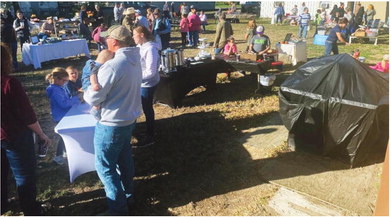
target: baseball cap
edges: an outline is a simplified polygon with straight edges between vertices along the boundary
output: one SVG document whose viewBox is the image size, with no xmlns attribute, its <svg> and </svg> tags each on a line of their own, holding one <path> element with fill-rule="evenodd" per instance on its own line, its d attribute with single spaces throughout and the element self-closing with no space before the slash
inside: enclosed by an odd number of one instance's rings
<svg viewBox="0 0 391 217">
<path fill-rule="evenodd" d="M 137 10 L 136 8 L 135 13 L 140 14 L 141 14 L 141 12 L 138 8 Z"/>
<path fill-rule="evenodd" d="M 100 33 L 100 37 L 109 37 L 117 40 L 120 41 L 128 43 L 131 39 L 131 34 L 129 30 L 124 26 L 120 25 L 112 25 L 107 31 L 103 32 Z"/>
<path fill-rule="evenodd" d="M 196 9 L 194 5 L 192 5 L 191 4 L 190 9 Z"/>
<path fill-rule="evenodd" d="M 256 30 L 257 34 L 262 33 L 263 33 L 265 29 L 264 26 L 261 25 L 257 27 Z"/>
</svg>

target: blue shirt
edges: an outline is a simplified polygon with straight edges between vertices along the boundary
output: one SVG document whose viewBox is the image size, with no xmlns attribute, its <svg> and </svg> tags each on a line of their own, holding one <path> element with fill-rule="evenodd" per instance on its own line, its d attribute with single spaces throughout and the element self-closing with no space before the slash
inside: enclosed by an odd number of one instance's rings
<svg viewBox="0 0 391 217">
<path fill-rule="evenodd" d="M 82 86 L 83 91 L 86 91 L 88 87 L 89 86 L 91 85 L 90 81 L 90 77 L 92 69 L 93 68 L 96 66 L 97 67 L 99 67 L 103 64 L 98 63 L 93 60 L 88 60 L 83 68 L 82 72 L 82 76 L 81 80 Z"/>
<path fill-rule="evenodd" d="M 336 43 L 338 39 L 337 35 L 336 34 L 337 32 L 341 33 L 341 30 L 339 25 L 336 25 L 335 27 L 331 29 L 329 35 L 326 40 L 331 42 Z"/>
<path fill-rule="evenodd" d="M 47 87 L 46 92 L 50 102 L 51 112 L 52 117 L 55 122 L 59 122 L 62 119 L 72 106 L 72 105 L 79 104 L 80 102 L 79 98 L 76 96 L 72 97 L 68 97 L 63 87 L 60 86 L 55 84 L 51 84 Z"/>
<path fill-rule="evenodd" d="M 69 97 L 75 96 L 78 95 L 78 91 L 82 86 L 81 79 L 79 78 L 75 81 L 77 82 L 70 81 L 70 80 L 65 84 L 64 88 Z"/>
<path fill-rule="evenodd" d="M 309 13 L 304 13 L 300 15 L 299 18 L 299 24 L 302 26 L 308 26 L 310 22 L 311 17 Z"/>
<path fill-rule="evenodd" d="M 166 34 L 171 32 L 171 25 L 169 21 L 169 19 L 164 18 L 160 18 L 156 20 L 155 19 L 155 24 L 153 28 L 153 33 L 155 37 L 157 33 L 158 34 L 160 35 L 162 34 Z"/>
<path fill-rule="evenodd" d="M 282 7 L 277 7 L 275 11 L 274 15 L 284 15 L 285 13 L 284 8 Z"/>
</svg>

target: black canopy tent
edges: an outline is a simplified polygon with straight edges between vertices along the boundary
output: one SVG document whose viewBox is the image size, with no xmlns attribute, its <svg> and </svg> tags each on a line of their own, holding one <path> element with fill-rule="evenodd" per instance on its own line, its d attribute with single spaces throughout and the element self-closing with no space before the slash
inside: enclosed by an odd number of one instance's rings
<svg viewBox="0 0 391 217">
<path fill-rule="evenodd" d="M 289 131 L 288 142 L 289 146 L 295 149 L 310 151 L 317 154 L 333 156 L 344 160 L 354 166 L 383 161 L 388 140 L 388 112 L 389 106 L 388 97 L 388 75 L 371 69 L 366 65 L 354 59 L 349 54 L 341 54 L 313 60 L 305 64 L 298 69 L 282 84 L 279 92 L 280 100 L 280 114 L 283 122 Z"/>
</svg>

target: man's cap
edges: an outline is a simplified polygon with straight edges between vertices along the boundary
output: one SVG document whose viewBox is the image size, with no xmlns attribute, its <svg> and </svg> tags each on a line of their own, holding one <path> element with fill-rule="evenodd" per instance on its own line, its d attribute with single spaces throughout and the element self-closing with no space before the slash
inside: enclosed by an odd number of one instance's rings
<svg viewBox="0 0 391 217">
<path fill-rule="evenodd" d="M 194 5 L 192 5 L 191 4 L 190 9 L 196 9 Z"/>
<path fill-rule="evenodd" d="M 31 18 L 30 16 L 31 19 L 36 18 L 37 18 L 36 14 L 31 14 Z"/>
<path fill-rule="evenodd" d="M 131 39 L 131 32 L 125 26 L 119 25 L 113 25 L 106 31 L 100 33 L 100 37 L 109 37 L 122 42 L 129 43 Z"/>
<path fill-rule="evenodd" d="M 261 25 L 256 28 L 256 33 L 258 34 L 263 33 L 265 29 L 264 26 Z"/>
<path fill-rule="evenodd" d="M 132 7 L 127 8 L 124 12 L 123 15 L 126 15 L 135 14 L 135 9 Z"/>
<path fill-rule="evenodd" d="M 137 10 L 136 8 L 135 13 L 140 14 L 141 14 L 141 12 L 138 8 Z"/>
</svg>

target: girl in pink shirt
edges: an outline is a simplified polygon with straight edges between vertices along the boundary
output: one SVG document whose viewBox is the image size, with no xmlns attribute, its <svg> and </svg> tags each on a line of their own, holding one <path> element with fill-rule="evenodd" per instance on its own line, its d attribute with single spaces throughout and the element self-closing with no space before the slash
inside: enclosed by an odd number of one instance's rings
<svg viewBox="0 0 391 217">
<path fill-rule="evenodd" d="M 182 14 L 182 18 L 180 22 L 180 27 L 182 43 L 182 48 L 185 48 L 187 43 L 187 38 L 189 30 L 189 22 L 187 18 L 187 14 Z"/>
<path fill-rule="evenodd" d="M 224 54 L 227 55 L 232 55 L 237 53 L 237 47 L 235 43 L 235 39 L 233 37 L 229 37 L 227 40 L 227 43 L 224 48 Z"/>
</svg>

